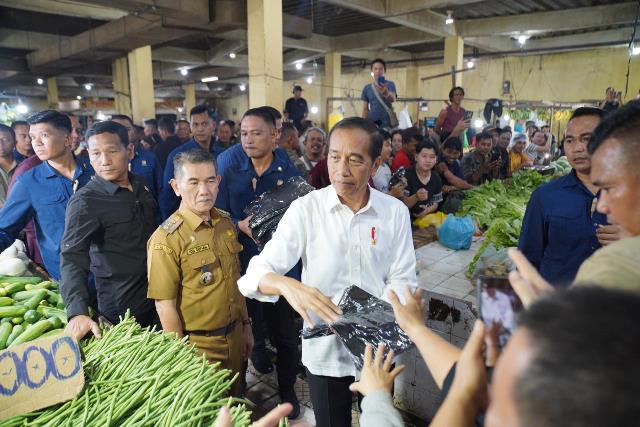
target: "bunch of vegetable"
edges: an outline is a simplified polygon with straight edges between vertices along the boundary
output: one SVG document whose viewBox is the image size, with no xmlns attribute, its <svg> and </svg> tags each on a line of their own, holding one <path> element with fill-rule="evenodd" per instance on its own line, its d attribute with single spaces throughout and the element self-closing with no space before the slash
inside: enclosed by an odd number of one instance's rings
<svg viewBox="0 0 640 427">
<path fill-rule="evenodd" d="M 102 339 L 90 339 L 81 343 L 85 359 L 83 364 L 86 380 L 84 389 L 75 399 L 43 410 L 19 416 L 0 422 L 0 427 L 29 426 L 148 426 L 171 427 L 212 425 L 221 406 L 230 406 L 234 426 L 247 426 L 250 422 L 250 412 L 245 409 L 246 400 L 224 397 L 239 374 L 232 377 L 230 371 L 208 363 L 204 357 L 197 357 L 193 346 L 187 345 L 186 338 L 180 341 L 171 335 L 142 328 L 127 314 L 118 325 L 103 331 Z"/>
<path fill-rule="evenodd" d="M 564 175 L 568 174 L 571 170 L 572 168 L 566 156 L 562 156 L 555 161 L 551 162 L 550 166 L 553 166 L 555 169 L 555 174 L 558 175 Z"/>
<path fill-rule="evenodd" d="M 54 335 L 63 331 L 63 327 L 67 322 L 67 317 L 57 283 L 49 281 L 43 281 L 38 277 L 20 277 L 0 276 L 0 350 L 36 339 L 42 336 Z"/>
<path fill-rule="evenodd" d="M 479 228 L 486 230 L 484 234 L 485 239 L 469 266 L 466 273 L 468 277 L 472 276 L 477 262 L 490 243 L 498 249 L 517 245 L 527 204 L 534 190 L 541 184 L 551 179 L 533 170 L 515 172 L 511 180 L 507 181 L 494 180 L 477 187 L 467 192 L 458 215 L 471 215 Z"/>
</svg>

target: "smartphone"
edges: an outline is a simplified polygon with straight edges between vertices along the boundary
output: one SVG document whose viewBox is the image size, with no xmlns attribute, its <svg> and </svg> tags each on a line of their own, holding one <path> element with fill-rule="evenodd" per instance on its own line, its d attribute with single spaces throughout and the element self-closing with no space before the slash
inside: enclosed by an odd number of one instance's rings
<svg viewBox="0 0 640 427">
<path fill-rule="evenodd" d="M 382 85 L 386 83 L 386 80 L 384 76 L 381 76 L 377 78 L 378 85 Z"/>
<path fill-rule="evenodd" d="M 500 349 L 504 347 L 516 328 L 516 318 L 517 314 L 522 308 L 522 303 L 510 284 L 507 276 L 490 276 L 480 275 L 477 280 L 478 300 L 480 312 L 480 316 L 487 331 L 492 327 L 497 328 L 498 342 Z"/>
<path fill-rule="evenodd" d="M 424 126 L 427 128 L 433 128 L 435 127 L 436 119 L 435 117 L 430 117 L 432 118 L 425 118 L 424 121 Z"/>
<path fill-rule="evenodd" d="M 492 161 L 492 162 L 500 159 L 501 158 L 501 154 L 498 148 L 496 147 L 494 147 L 491 152 L 491 156 L 490 161 Z"/>
<path fill-rule="evenodd" d="M 464 116 L 464 120 L 471 120 L 473 116 L 473 111 L 465 111 Z"/>
</svg>

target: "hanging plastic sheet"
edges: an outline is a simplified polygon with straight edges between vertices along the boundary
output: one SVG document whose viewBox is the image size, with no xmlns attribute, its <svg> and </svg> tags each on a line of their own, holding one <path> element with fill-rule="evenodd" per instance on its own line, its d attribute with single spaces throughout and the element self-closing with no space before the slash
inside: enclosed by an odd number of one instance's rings
<svg viewBox="0 0 640 427">
<path fill-rule="evenodd" d="M 350 353 L 357 368 L 362 369 L 364 361 L 364 355 L 366 343 L 376 347 L 381 343 L 385 343 L 385 354 L 392 350 L 398 355 L 413 346 L 412 342 L 396 323 L 392 307 L 390 304 L 375 297 L 357 286 L 352 286 L 346 289 L 338 305 L 343 313 L 337 321 L 330 325 L 322 325 L 314 328 L 303 330 L 302 337 L 308 339 L 334 334 L 338 336 Z"/>
<path fill-rule="evenodd" d="M 316 189 L 309 184 L 301 177 L 297 176 L 290 178 L 284 183 L 273 190 L 264 193 L 249 203 L 244 211 L 247 216 L 253 215 L 249 223 L 254 239 L 262 246 L 270 240 L 274 233 L 280 220 L 292 202 Z"/>
</svg>

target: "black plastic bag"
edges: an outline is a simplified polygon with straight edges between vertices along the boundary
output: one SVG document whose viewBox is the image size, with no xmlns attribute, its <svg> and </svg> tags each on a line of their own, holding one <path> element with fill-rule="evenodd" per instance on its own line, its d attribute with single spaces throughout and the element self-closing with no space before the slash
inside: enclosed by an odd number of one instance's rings
<svg viewBox="0 0 640 427">
<path fill-rule="evenodd" d="M 254 238 L 261 247 L 270 240 L 274 233 L 280 220 L 292 202 L 316 189 L 299 176 L 289 178 L 284 184 L 279 186 L 275 189 L 264 193 L 249 203 L 246 207 L 244 211 L 247 216 L 253 215 L 249 223 Z"/>
<path fill-rule="evenodd" d="M 350 353 L 357 368 L 362 369 L 364 362 L 364 351 L 367 343 L 377 348 L 380 342 L 385 343 L 385 355 L 392 349 L 396 355 L 405 351 L 414 345 L 407 335 L 402 331 L 395 321 L 393 310 L 390 304 L 375 297 L 357 286 L 352 286 L 346 289 L 338 305 L 343 313 L 336 322 L 330 325 L 324 325 L 302 331 L 302 338 L 308 339 L 335 334 L 339 337 Z"/>
</svg>

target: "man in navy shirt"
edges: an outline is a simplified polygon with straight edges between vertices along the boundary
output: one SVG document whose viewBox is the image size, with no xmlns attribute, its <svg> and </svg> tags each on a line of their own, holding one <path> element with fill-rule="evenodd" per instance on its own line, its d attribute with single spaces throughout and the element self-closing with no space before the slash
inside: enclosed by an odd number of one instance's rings
<svg viewBox="0 0 640 427">
<path fill-rule="evenodd" d="M 159 201 L 161 216 L 163 221 L 179 208 L 180 201 L 169 184 L 169 181 L 174 178 L 174 169 L 173 160 L 178 153 L 194 149 L 202 149 L 211 153 L 215 158 L 225 150 L 215 142 L 215 136 L 216 124 L 212 117 L 211 113 L 206 105 L 199 105 L 192 108 L 190 112 L 190 123 L 192 134 L 192 138 L 172 151 L 167 158 L 163 176 L 163 187 L 160 196 Z"/>
<path fill-rule="evenodd" d="M 392 104 L 396 98 L 396 88 L 394 83 L 384 79 L 384 74 L 386 70 L 386 62 L 378 57 L 371 62 L 371 71 L 373 75 L 373 80 L 371 84 L 367 84 L 363 89 L 361 98 L 365 103 L 363 109 L 362 117 L 363 117 L 383 128 L 390 128 L 390 117 L 387 111 L 392 109 Z M 379 99 L 385 103 L 384 107 Z"/>
<path fill-rule="evenodd" d="M 11 128 L 13 129 L 16 136 L 16 144 L 13 151 L 14 157 L 17 163 L 20 163 L 27 158 L 34 154 L 33 149 L 31 145 L 31 140 L 29 136 L 29 131 L 30 125 L 25 121 L 15 121 L 11 123 Z"/>
<path fill-rule="evenodd" d="M 256 108 L 246 111 L 241 122 L 241 143 L 247 157 L 239 164 L 228 167 L 223 174 L 215 207 L 230 213 L 232 219 L 240 231 L 238 238 L 244 248 L 240 255 L 241 273 L 244 274 L 251 258 L 260 252 L 253 238 L 249 223 L 250 218 L 245 215 L 244 210 L 248 203 L 265 192 L 274 189 L 293 176 L 300 176 L 300 172 L 291 163 L 275 155 L 274 148 L 279 134 L 272 114 L 262 108 Z M 261 340 L 264 348 L 264 336 L 261 318 L 263 313 L 274 337 L 274 343 L 278 353 L 277 364 L 279 392 L 282 401 L 292 403 L 294 407 L 291 417 L 296 418 L 300 410 L 299 405 L 294 389 L 298 358 L 298 339 L 294 321 L 294 312 L 285 299 L 280 299 L 276 304 L 266 303 L 247 299 L 247 307 L 253 322 L 255 343 L 254 350 L 260 351 Z M 290 273 L 300 277 L 300 267 L 295 267 Z"/>
<path fill-rule="evenodd" d="M 300 132 L 302 125 L 301 124 L 302 120 L 306 119 L 308 112 L 308 108 L 307 101 L 301 97 L 302 89 L 300 85 L 295 85 L 292 92 L 294 96 L 288 99 L 285 104 L 284 114 L 287 119 L 293 122 L 293 123 Z"/>
<path fill-rule="evenodd" d="M 134 148 L 134 157 L 130 161 L 129 171 L 134 174 L 140 176 L 144 179 L 144 184 L 157 201 L 162 185 L 163 172 L 161 166 L 154 153 L 147 150 L 142 147 L 136 130 L 132 120 L 128 115 L 117 114 L 112 116 L 111 120 L 123 126 L 127 129 L 128 141 L 132 143 Z"/>
<path fill-rule="evenodd" d="M 47 110 L 37 113 L 29 118 L 31 139 L 34 150 L 43 163 L 20 176 L 13 187 L 0 213 L 0 250 L 4 250 L 14 242 L 20 232 L 31 219 L 35 220 L 36 233 L 43 260 L 48 273 L 56 280 L 60 280 L 60 243 L 62 239 L 65 223 L 65 213 L 68 201 L 75 192 L 89 182 L 94 172 L 86 158 L 75 158 L 71 150 L 71 142 L 72 125 L 69 117 L 54 110 Z"/>
<path fill-rule="evenodd" d="M 554 180 L 536 189 L 532 195 L 525 214 L 518 247 L 532 264 L 538 269 L 545 280 L 557 287 L 568 286 L 574 279 L 580 265 L 603 244 L 608 244 L 618 239 L 618 228 L 608 224 L 607 217 L 596 211 L 597 197 L 597 188 L 590 180 L 591 160 L 587 150 L 587 146 L 594 130 L 601 120 L 604 111 L 591 107 L 582 107 L 575 110 L 568 124 L 565 137 L 565 150 L 567 158 L 573 169 L 568 175 Z"/>
</svg>

